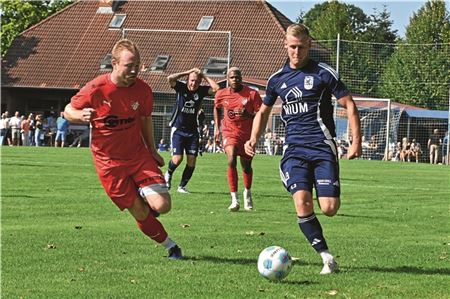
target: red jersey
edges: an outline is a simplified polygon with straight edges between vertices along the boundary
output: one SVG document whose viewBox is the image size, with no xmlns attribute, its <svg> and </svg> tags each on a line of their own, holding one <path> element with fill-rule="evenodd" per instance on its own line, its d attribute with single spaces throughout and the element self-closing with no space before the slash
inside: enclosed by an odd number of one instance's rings
<svg viewBox="0 0 450 299">
<path fill-rule="evenodd" d="M 110 80 L 110 73 L 100 76 L 89 82 L 71 99 L 71 106 L 76 109 L 91 108 L 95 109 L 94 119 L 91 121 L 92 129 L 92 141 L 91 148 L 93 153 L 96 158 L 104 160 L 112 159 L 117 160 L 132 160 L 138 152 L 147 151 L 141 132 L 141 117 L 147 117 L 151 115 L 153 106 L 153 97 L 151 87 L 146 83 L 137 77 L 135 84 L 128 87 L 118 87 Z"/>
<path fill-rule="evenodd" d="M 224 116 L 222 122 L 222 130 L 225 135 L 233 135 L 246 133 L 247 135 L 251 133 L 252 125 L 254 116 L 259 110 L 262 103 L 262 99 L 257 91 L 246 86 L 245 86 L 238 92 L 234 92 L 229 88 L 221 89 L 216 93 L 215 100 L 215 108 L 224 108 Z"/>
</svg>

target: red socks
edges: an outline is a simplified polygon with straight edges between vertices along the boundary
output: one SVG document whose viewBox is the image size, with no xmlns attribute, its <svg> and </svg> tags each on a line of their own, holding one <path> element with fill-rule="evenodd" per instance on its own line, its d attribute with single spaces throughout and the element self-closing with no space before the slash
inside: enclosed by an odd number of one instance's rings
<svg viewBox="0 0 450 299">
<path fill-rule="evenodd" d="M 237 192 L 238 178 L 237 169 L 235 168 L 228 167 L 227 169 L 227 173 L 228 181 L 230 189 L 230 192 Z"/>
<path fill-rule="evenodd" d="M 159 243 L 161 243 L 166 240 L 168 235 L 162 224 L 150 213 L 149 213 L 148 217 L 144 220 L 141 221 L 137 220 L 136 221 L 141 231 L 155 241 Z"/>
<path fill-rule="evenodd" d="M 230 192 L 237 192 L 238 180 L 238 176 L 237 169 L 235 168 L 228 167 L 227 172 L 228 181 L 230 189 Z M 251 189 L 252 184 L 253 172 L 247 173 L 243 172 L 243 176 L 244 186 L 247 190 Z"/>
<path fill-rule="evenodd" d="M 250 190 L 252 185 L 253 171 L 249 172 L 251 173 L 247 173 L 243 172 L 243 176 L 244 186 L 247 190 Z"/>
</svg>

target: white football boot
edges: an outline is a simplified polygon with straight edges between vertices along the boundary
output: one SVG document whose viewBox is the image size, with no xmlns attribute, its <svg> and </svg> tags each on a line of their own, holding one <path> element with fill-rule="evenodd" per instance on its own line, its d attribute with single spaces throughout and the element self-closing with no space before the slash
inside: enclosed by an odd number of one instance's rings
<svg viewBox="0 0 450 299">
<path fill-rule="evenodd" d="M 177 190 L 178 193 L 186 194 L 190 194 L 191 193 L 187 191 L 185 187 L 183 187 L 179 186 Z"/>
<path fill-rule="evenodd" d="M 243 193 L 244 201 L 244 209 L 248 211 L 249 211 L 253 210 L 253 206 L 251 190 L 244 189 Z"/>
<path fill-rule="evenodd" d="M 325 275 L 339 272 L 339 267 L 334 258 L 332 258 L 323 263 L 325 264 L 324 265 L 320 273 L 321 275 Z"/>
<path fill-rule="evenodd" d="M 229 211 L 232 212 L 236 212 L 238 211 L 240 207 L 239 200 L 237 196 L 236 192 L 232 192 L 231 194 L 231 198 L 232 198 L 230 206 L 228 208 Z"/>
</svg>

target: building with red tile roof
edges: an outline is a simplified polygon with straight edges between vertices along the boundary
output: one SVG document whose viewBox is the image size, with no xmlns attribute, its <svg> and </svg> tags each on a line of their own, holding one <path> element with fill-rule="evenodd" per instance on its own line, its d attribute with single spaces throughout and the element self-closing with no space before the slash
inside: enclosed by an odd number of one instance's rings
<svg viewBox="0 0 450 299">
<path fill-rule="evenodd" d="M 152 86 L 157 100 L 162 100 L 173 97 L 174 93 L 167 83 L 166 77 L 170 74 L 196 67 L 203 69 L 213 79 L 225 84 L 225 74 L 227 66 L 237 66 L 242 69 L 245 82 L 253 85 L 263 90 L 268 77 L 282 66 L 286 59 L 286 53 L 282 43 L 285 30 L 292 22 L 269 3 L 261 0 L 249 1 L 102 1 L 77 1 L 20 34 L 14 41 L 8 52 L 2 60 L 2 110 L 17 110 L 25 112 L 43 112 L 51 110 L 62 110 L 71 97 L 87 82 L 99 75 L 109 71 L 108 56 L 114 43 L 122 37 L 131 38 L 140 47 L 143 66 L 140 76 Z M 326 51 L 315 44 L 313 49 L 318 53 Z"/>
</svg>

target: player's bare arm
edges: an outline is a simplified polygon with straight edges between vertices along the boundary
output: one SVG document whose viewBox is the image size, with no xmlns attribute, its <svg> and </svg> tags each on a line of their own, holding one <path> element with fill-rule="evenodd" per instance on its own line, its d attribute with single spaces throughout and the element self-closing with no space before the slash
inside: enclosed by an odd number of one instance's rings
<svg viewBox="0 0 450 299">
<path fill-rule="evenodd" d="M 350 159 L 356 158 L 361 156 L 362 154 L 361 136 L 360 121 L 358 110 L 355 103 L 352 98 L 350 94 L 339 99 L 338 103 L 346 109 L 350 128 L 352 136 L 352 143 L 348 151 L 347 157 Z"/>
<path fill-rule="evenodd" d="M 256 154 L 255 149 L 261 135 L 267 124 L 270 113 L 273 107 L 262 104 L 260 110 L 256 114 L 254 118 L 252 126 L 252 130 L 250 139 L 246 142 L 244 147 L 246 154 L 253 157 Z"/>
<path fill-rule="evenodd" d="M 182 77 L 189 75 L 191 72 L 195 72 L 199 75 L 202 73 L 200 69 L 198 68 L 192 68 L 192 69 L 182 72 L 169 75 L 167 78 L 169 84 L 172 88 L 176 86 L 176 81 Z"/>
<path fill-rule="evenodd" d="M 95 111 L 93 108 L 76 109 L 72 107 L 70 103 L 66 105 L 64 113 L 65 118 L 70 122 L 74 123 L 78 123 L 87 124 L 93 119 Z"/>
<path fill-rule="evenodd" d="M 214 121 L 214 139 L 216 143 L 219 143 L 220 141 L 220 127 L 219 112 L 220 108 L 218 108 L 214 107 L 213 111 Z"/>
<path fill-rule="evenodd" d="M 142 135 L 144 139 L 146 145 L 151 154 L 157 163 L 160 167 L 164 166 L 164 161 L 163 157 L 159 154 L 155 147 L 153 129 L 153 123 L 152 118 L 153 117 L 150 116 L 146 117 L 141 117 L 141 123 Z"/>
<path fill-rule="evenodd" d="M 211 96 L 215 95 L 215 94 L 220 88 L 220 86 L 213 80 L 207 76 L 202 72 L 201 71 L 201 76 L 210 86 L 210 90 L 209 88 L 208 94 Z"/>
</svg>

